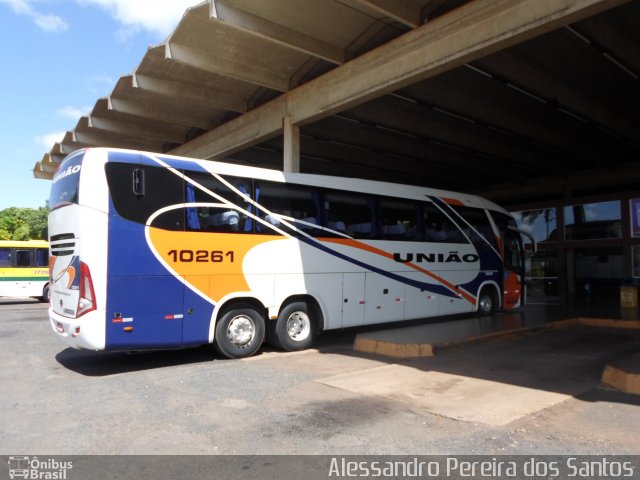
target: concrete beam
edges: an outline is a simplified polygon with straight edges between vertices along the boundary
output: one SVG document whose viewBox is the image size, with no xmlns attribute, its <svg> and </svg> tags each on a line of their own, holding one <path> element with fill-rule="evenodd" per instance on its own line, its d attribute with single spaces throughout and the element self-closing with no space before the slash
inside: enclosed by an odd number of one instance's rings
<svg viewBox="0 0 640 480">
<path fill-rule="evenodd" d="M 260 107 L 245 114 L 175 149 L 172 153 L 204 158 L 218 158 L 277 135 L 282 129 L 282 118 L 289 115 L 293 123 L 301 126 L 438 74 L 572 22 L 576 21 L 625 2 L 622 0 L 476 0 L 432 21 L 317 78 Z"/>
<path fill-rule="evenodd" d="M 51 180 L 52 179 L 60 164 L 66 155 L 48 152 L 44 154 L 42 160 L 36 163 L 33 170 L 34 178 Z M 56 143 L 52 149 L 52 151 L 57 151 L 61 150 L 61 144 Z"/>
<path fill-rule="evenodd" d="M 553 152 L 547 152 L 541 157 L 538 150 L 527 142 L 480 127 L 474 123 L 458 119 L 448 114 L 419 106 L 413 103 L 401 100 L 393 96 L 388 96 L 353 108 L 349 113 L 361 119 L 383 119 L 383 126 L 418 135 L 429 140 L 495 158 L 525 169 L 541 169 L 558 174 L 563 174 L 566 168 Z"/>
<path fill-rule="evenodd" d="M 335 64 L 343 64 L 345 60 L 344 51 L 339 48 L 324 41 L 313 37 L 237 8 L 223 1 L 214 1 L 213 13 L 217 18 L 226 22 L 232 27 L 281 45 L 315 57 L 320 58 Z"/>
<path fill-rule="evenodd" d="M 510 136 L 520 137 L 522 141 L 527 138 L 534 138 L 556 152 L 590 161 L 602 158 L 584 139 L 590 135 L 582 125 L 568 125 L 565 118 L 549 103 L 542 103 L 510 87 L 504 82 L 497 81 L 475 71 L 471 68 L 459 68 L 428 81 L 400 91 L 401 95 L 453 112 L 464 112 L 466 116 L 494 130 L 501 131 Z"/>
<path fill-rule="evenodd" d="M 108 101 L 109 109 L 129 115 L 182 125 L 186 127 L 193 128 L 209 129 L 216 126 L 215 120 L 210 116 L 197 115 L 192 112 L 184 112 L 180 110 L 160 106 L 152 102 L 141 102 L 109 96 Z"/>
<path fill-rule="evenodd" d="M 545 71 L 545 66 L 535 65 L 534 61 L 525 62 L 517 55 L 505 51 L 478 62 L 481 67 L 504 78 L 508 79 L 517 85 L 524 85 L 541 97 L 584 118 L 588 118 L 598 124 L 631 140 L 637 139 L 637 127 L 634 123 L 633 118 L 636 112 L 632 111 L 631 104 L 625 106 L 624 101 L 616 101 L 612 103 L 610 98 L 606 101 L 596 94 L 598 88 L 593 88 L 590 84 L 601 85 L 588 75 L 577 76 L 573 82 L 563 81 L 559 73 L 551 74 Z M 632 86 L 638 82 L 628 77 L 627 83 L 619 82 L 618 86 L 626 97 Z M 609 91 L 609 98 L 616 93 Z"/>
<path fill-rule="evenodd" d="M 632 162 L 618 168 L 614 171 L 608 171 L 601 169 L 584 170 L 571 175 L 566 178 L 560 178 L 556 176 L 535 178 L 530 180 L 524 185 L 492 185 L 490 189 L 476 192 L 487 198 L 500 203 L 506 200 L 512 202 L 529 197 L 536 197 L 554 195 L 560 196 L 569 194 L 573 192 L 592 188 L 596 177 L 599 186 L 619 187 L 621 185 L 628 185 L 635 189 L 640 181 L 640 163 Z"/>
<path fill-rule="evenodd" d="M 84 143 L 80 141 L 76 138 L 75 133 L 71 131 L 67 131 L 64 136 L 60 144 L 65 154 L 69 154 L 79 149 L 93 147 L 94 145 L 90 143 Z"/>
<path fill-rule="evenodd" d="M 44 172 L 54 173 L 57 169 L 63 158 L 51 156 L 48 152 L 43 157 L 42 161 L 39 164 Z"/>
<path fill-rule="evenodd" d="M 93 147 L 106 147 L 125 148 L 157 152 L 162 150 L 163 142 L 137 138 L 130 136 L 125 136 L 121 134 L 116 134 L 96 129 L 89 128 L 85 126 L 77 125 L 73 132 L 75 141 L 79 143 Z"/>
<path fill-rule="evenodd" d="M 385 127 L 368 126 L 360 122 L 350 121 L 338 116 L 322 120 L 304 128 L 302 133 L 322 140 L 321 135 L 327 136 L 326 141 L 356 148 L 365 149 L 371 154 L 375 153 L 387 155 L 388 169 L 400 165 L 397 159 L 402 159 L 408 163 L 413 162 L 430 173 L 435 170 L 448 170 L 447 174 L 452 177 L 462 170 L 476 180 L 483 182 L 490 180 L 508 182 L 523 176 L 527 171 L 508 161 L 497 157 L 490 168 L 485 167 L 485 162 L 479 162 L 475 151 L 448 148 L 442 145 L 409 135 L 401 135 Z M 305 147 L 304 154 L 314 154 L 313 150 L 309 151 L 308 143 L 304 143 Z"/>
<path fill-rule="evenodd" d="M 370 7 L 383 15 L 391 18 L 412 28 L 420 27 L 421 21 L 421 9 L 416 3 L 408 0 L 355 0 L 360 4 L 366 7 Z"/>
<path fill-rule="evenodd" d="M 178 101 L 183 100 L 208 106 L 214 109 L 225 110 L 241 113 L 247 112 L 247 102 L 242 98 L 227 94 L 198 87 L 197 85 L 171 80 L 163 79 L 147 75 L 134 73 L 132 77 L 132 84 L 134 88 L 139 88 L 148 92 L 168 97 Z"/>
<path fill-rule="evenodd" d="M 283 92 L 289 90 L 289 78 L 254 66 L 228 59 L 220 60 L 213 56 L 196 49 L 170 41 L 165 44 L 165 58 L 202 70 L 212 73 L 232 78 L 241 81 Z"/>
<path fill-rule="evenodd" d="M 96 130 L 107 132 L 111 134 L 135 136 L 146 140 L 147 139 L 163 142 L 180 143 L 184 142 L 185 134 L 176 132 L 174 128 L 172 131 L 160 129 L 151 121 L 146 120 L 132 121 L 117 120 L 91 115 L 87 119 L 87 127 Z"/>
<path fill-rule="evenodd" d="M 283 171 L 290 173 L 300 173 L 300 128 L 292 123 L 290 117 L 286 116 L 283 120 L 284 139 L 283 164 Z"/>
</svg>

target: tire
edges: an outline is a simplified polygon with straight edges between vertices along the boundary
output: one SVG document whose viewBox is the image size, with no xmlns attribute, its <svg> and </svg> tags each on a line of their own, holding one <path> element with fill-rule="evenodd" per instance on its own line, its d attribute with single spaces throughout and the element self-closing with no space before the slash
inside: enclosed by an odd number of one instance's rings
<svg viewBox="0 0 640 480">
<path fill-rule="evenodd" d="M 242 358 L 249 357 L 256 353 L 261 346 L 265 335 L 265 328 L 264 317 L 254 308 L 249 305 L 241 304 L 236 306 L 232 309 L 224 313 L 217 323 L 215 330 L 215 348 L 222 355 L 228 358 Z"/>
<path fill-rule="evenodd" d="M 270 341 L 275 347 L 288 351 L 294 351 L 303 350 L 311 346 L 314 340 L 316 331 L 316 323 L 312 310 L 306 302 L 300 301 L 288 304 L 283 308 L 275 322 L 270 322 L 270 333 L 269 337 Z"/>
<path fill-rule="evenodd" d="M 478 301 L 478 313 L 483 316 L 487 316 L 493 314 L 496 310 L 498 306 L 497 303 L 497 297 L 494 289 L 490 288 L 484 288 L 481 292 Z"/>
<path fill-rule="evenodd" d="M 48 283 L 43 289 L 42 296 L 38 298 L 39 301 L 45 303 L 49 303 L 50 301 L 50 291 Z"/>
</svg>

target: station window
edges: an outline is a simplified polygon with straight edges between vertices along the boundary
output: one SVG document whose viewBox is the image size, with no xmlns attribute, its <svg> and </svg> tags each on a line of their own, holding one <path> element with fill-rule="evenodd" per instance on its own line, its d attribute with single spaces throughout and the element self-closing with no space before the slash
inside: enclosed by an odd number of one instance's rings
<svg viewBox="0 0 640 480">
<path fill-rule="evenodd" d="M 564 207 L 565 227 L 565 240 L 582 240 L 616 238 L 621 238 L 621 208 L 620 201 L 609 201 L 605 202 L 573 205 Z"/>
<path fill-rule="evenodd" d="M 631 237 L 640 237 L 640 198 L 635 198 L 630 200 L 631 227 Z"/>
</svg>

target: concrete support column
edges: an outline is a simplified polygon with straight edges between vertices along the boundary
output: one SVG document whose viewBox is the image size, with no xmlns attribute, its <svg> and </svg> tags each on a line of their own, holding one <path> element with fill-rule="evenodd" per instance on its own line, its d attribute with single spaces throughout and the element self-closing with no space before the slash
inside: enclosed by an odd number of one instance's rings
<svg viewBox="0 0 640 480">
<path fill-rule="evenodd" d="M 300 173 L 300 128 L 291 122 L 291 117 L 287 116 L 283 118 L 284 145 L 283 148 L 283 171 L 287 173 Z"/>
</svg>

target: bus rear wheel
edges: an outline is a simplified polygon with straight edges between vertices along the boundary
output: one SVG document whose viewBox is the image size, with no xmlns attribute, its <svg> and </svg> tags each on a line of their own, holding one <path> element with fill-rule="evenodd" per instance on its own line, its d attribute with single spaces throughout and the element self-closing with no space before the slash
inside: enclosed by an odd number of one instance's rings
<svg viewBox="0 0 640 480">
<path fill-rule="evenodd" d="M 257 352 L 263 342 L 265 334 L 265 329 L 264 318 L 259 312 L 249 305 L 243 304 L 239 304 L 230 310 L 224 313 L 217 323 L 215 330 L 215 348 L 222 355 L 228 358 L 243 358 L 251 356 Z"/>
<path fill-rule="evenodd" d="M 306 302 L 298 301 L 286 305 L 281 311 L 276 321 L 270 323 L 269 341 L 276 347 L 288 351 L 296 351 L 306 349 L 313 343 L 315 334 L 315 322 L 313 316 L 313 311 Z"/>
</svg>

